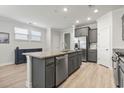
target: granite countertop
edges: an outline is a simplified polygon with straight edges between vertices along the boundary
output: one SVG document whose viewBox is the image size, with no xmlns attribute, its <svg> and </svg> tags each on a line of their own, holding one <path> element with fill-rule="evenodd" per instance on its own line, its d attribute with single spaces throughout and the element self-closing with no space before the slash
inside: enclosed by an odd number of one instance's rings
<svg viewBox="0 0 124 93">
<path fill-rule="evenodd" d="M 47 58 L 56 56 L 63 55 L 70 53 L 77 52 L 74 50 L 70 50 L 66 52 L 62 51 L 55 51 L 41 52 L 33 52 L 27 53 L 23 53 L 23 55 L 34 57 L 42 59 L 43 58 Z M 78 50 L 76 51 L 80 51 L 82 50 Z"/>
</svg>

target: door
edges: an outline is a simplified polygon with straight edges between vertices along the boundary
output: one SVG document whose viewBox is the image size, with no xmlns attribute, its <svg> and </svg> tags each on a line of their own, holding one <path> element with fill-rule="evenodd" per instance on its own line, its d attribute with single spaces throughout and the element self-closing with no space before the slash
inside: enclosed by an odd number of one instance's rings
<svg viewBox="0 0 124 93">
<path fill-rule="evenodd" d="M 111 61 L 111 55 L 112 57 L 111 53 L 112 49 L 111 51 L 111 32 L 110 34 L 111 30 L 110 26 L 105 26 L 107 27 L 103 27 L 99 29 L 98 30 L 98 64 L 101 64 L 107 67 L 111 67 L 112 62 Z"/>
<path fill-rule="evenodd" d="M 52 34 L 51 46 L 53 51 L 59 51 L 60 49 L 60 32 L 54 31 L 53 30 L 51 34 Z"/>
<path fill-rule="evenodd" d="M 64 36 L 64 45 L 65 49 L 70 49 L 70 33 L 65 33 Z"/>
</svg>

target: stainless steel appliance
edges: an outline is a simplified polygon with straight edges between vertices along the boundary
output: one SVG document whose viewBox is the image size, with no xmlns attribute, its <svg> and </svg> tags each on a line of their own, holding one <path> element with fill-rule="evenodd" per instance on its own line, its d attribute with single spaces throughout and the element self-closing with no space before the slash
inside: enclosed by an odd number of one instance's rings
<svg viewBox="0 0 124 93">
<path fill-rule="evenodd" d="M 68 76 L 68 55 L 63 55 L 56 57 L 56 86 L 60 85 Z"/>
<path fill-rule="evenodd" d="M 78 43 L 80 50 L 81 48 L 83 53 L 82 54 L 82 60 L 83 62 L 87 62 L 88 57 L 87 53 L 88 55 L 88 37 L 86 36 L 82 36 L 84 37 L 79 37 L 78 39 Z"/>
<path fill-rule="evenodd" d="M 118 63 L 119 59 L 119 55 L 114 52 L 113 53 L 112 59 L 113 63 L 112 64 L 114 73 L 115 83 L 118 88 L 119 86 L 119 78 L 118 77 L 119 75 L 118 71 L 119 73 L 119 68 L 118 70 L 119 66 L 119 61 Z"/>
</svg>

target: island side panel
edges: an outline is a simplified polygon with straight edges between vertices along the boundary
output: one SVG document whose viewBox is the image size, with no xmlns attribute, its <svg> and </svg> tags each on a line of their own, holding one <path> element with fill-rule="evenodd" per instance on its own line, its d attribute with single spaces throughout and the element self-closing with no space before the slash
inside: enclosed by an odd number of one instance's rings
<svg viewBox="0 0 124 93">
<path fill-rule="evenodd" d="M 32 58 L 32 87 L 35 88 L 45 88 L 45 59 L 40 59 L 33 57 Z"/>
</svg>

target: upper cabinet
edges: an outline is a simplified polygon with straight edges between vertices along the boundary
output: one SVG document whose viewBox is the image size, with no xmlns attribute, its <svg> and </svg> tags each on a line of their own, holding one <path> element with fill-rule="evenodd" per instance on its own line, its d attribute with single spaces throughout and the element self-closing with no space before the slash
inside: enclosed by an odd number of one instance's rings
<svg viewBox="0 0 124 93">
<path fill-rule="evenodd" d="M 75 31 L 75 37 L 77 37 L 88 36 L 88 35 L 90 28 L 88 27 L 83 27 L 81 28 L 76 28 Z"/>
<path fill-rule="evenodd" d="M 124 41 L 124 14 L 122 17 L 122 38 Z"/>
<path fill-rule="evenodd" d="M 92 43 L 96 43 L 97 41 L 97 29 L 91 29 L 89 32 L 89 42 Z"/>
</svg>

